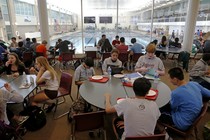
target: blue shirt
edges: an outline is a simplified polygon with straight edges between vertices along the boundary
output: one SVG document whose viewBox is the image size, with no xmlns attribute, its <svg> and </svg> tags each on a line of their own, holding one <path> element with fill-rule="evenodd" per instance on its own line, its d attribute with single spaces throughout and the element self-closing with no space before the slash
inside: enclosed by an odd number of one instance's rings
<svg viewBox="0 0 210 140">
<path fill-rule="evenodd" d="M 143 46 L 137 43 L 134 43 L 132 47 L 131 46 L 131 50 L 135 53 L 142 53 Z"/>
<path fill-rule="evenodd" d="M 190 82 L 185 85 L 179 87 L 173 91 L 172 92 L 171 96 L 171 100 L 170 102 L 172 111 L 171 112 L 173 121 L 176 127 L 180 129 L 181 130 L 187 130 L 193 123 L 198 116 L 201 110 L 203 104 L 202 101 L 202 96 L 206 97 L 210 97 L 210 91 L 202 86 L 195 82 Z"/>
<path fill-rule="evenodd" d="M 4 55 L 3 57 L 2 53 L 5 53 L 5 49 L 1 46 L 0 47 L 0 59 L 3 60 L 4 59 Z"/>
</svg>

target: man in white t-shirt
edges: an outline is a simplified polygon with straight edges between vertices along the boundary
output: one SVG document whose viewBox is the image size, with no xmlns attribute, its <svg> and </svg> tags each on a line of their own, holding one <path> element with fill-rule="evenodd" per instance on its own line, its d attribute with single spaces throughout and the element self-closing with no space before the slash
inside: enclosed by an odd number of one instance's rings
<svg viewBox="0 0 210 140">
<path fill-rule="evenodd" d="M 112 113 L 117 112 L 118 117 L 119 116 L 123 115 L 123 119 L 119 118 L 115 119 L 114 122 L 116 131 L 118 134 L 120 138 L 124 139 L 125 137 L 136 136 L 144 136 L 153 135 L 157 121 L 160 115 L 160 113 L 159 109 L 157 105 L 154 101 L 145 99 L 145 96 L 149 91 L 151 87 L 151 84 L 149 80 L 144 78 L 139 78 L 135 80 L 133 85 L 133 89 L 135 93 L 135 98 L 127 98 L 118 104 L 111 106 L 110 101 L 111 95 L 109 94 L 105 94 L 106 100 L 106 109 L 105 109 L 107 113 Z"/>
</svg>

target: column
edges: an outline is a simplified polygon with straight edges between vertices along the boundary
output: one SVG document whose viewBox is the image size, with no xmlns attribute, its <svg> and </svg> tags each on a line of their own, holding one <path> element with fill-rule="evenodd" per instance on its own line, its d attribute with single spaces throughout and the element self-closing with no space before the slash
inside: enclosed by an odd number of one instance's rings
<svg viewBox="0 0 210 140">
<path fill-rule="evenodd" d="M 40 25 L 41 39 L 42 41 L 45 40 L 48 42 L 47 48 L 49 48 L 50 44 L 49 28 L 48 19 L 47 4 L 46 0 L 37 0 L 38 6 L 39 17 Z"/>
<path fill-rule="evenodd" d="M 150 43 L 152 40 L 153 28 L 153 24 L 154 10 L 154 0 L 152 0 L 152 5 L 151 16 L 151 20 L 150 33 Z"/>
<path fill-rule="evenodd" d="M 184 34 L 183 46 L 182 47 L 183 51 L 186 51 L 191 52 L 194 36 L 195 29 L 198 13 L 200 2 L 200 0 L 189 0 L 188 2 L 188 6 L 186 19 L 185 23 Z"/>
<path fill-rule="evenodd" d="M 8 13 L 10 22 L 12 36 L 15 37 L 16 37 L 17 26 L 16 25 L 16 16 L 14 2 L 13 0 L 7 0 Z"/>
</svg>

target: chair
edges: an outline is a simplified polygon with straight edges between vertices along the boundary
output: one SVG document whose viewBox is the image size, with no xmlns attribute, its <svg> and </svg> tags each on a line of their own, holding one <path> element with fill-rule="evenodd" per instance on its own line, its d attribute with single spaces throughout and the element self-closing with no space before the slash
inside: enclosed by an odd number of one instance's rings
<svg viewBox="0 0 210 140">
<path fill-rule="evenodd" d="M 36 57 L 43 56 L 44 56 L 44 53 L 42 52 L 36 52 Z"/>
<path fill-rule="evenodd" d="M 126 137 L 125 140 L 165 140 L 165 134 L 154 134 L 156 135 L 146 136 L 132 137 Z"/>
<path fill-rule="evenodd" d="M 175 133 L 180 135 L 184 137 L 185 139 L 192 134 L 192 132 L 193 130 L 196 138 L 196 140 L 198 140 L 198 134 L 197 136 L 198 131 L 197 129 L 197 125 L 204 116 L 205 115 L 208 108 L 208 103 L 206 103 L 208 102 L 204 103 L 200 113 L 199 115 L 194 122 L 190 127 L 188 130 L 184 131 L 178 129 L 174 127 L 167 124 L 161 122 L 161 126 L 162 125 L 166 127 L 166 131 L 167 130 L 171 132 L 175 132 Z"/>
<path fill-rule="evenodd" d="M 61 62 L 64 67 L 67 67 L 67 65 L 69 61 L 72 62 L 72 67 L 73 65 L 73 55 L 75 54 L 68 52 L 63 53 L 61 55 L 61 60 L 62 58 Z"/>
<path fill-rule="evenodd" d="M 122 63 L 123 66 L 125 66 L 125 63 L 127 67 L 128 67 L 128 63 L 127 65 L 128 59 L 128 53 L 120 53 L 118 57 L 118 58 Z M 130 68 L 128 68 L 126 68 L 128 69 Z"/>
<path fill-rule="evenodd" d="M 194 64 L 199 60 L 202 58 L 203 54 L 204 53 L 200 53 L 196 52 L 193 57 L 189 58 L 194 61 Z"/>
<path fill-rule="evenodd" d="M 106 140 L 106 133 L 104 127 L 104 119 L 105 111 L 96 111 L 98 112 L 94 112 L 78 114 L 73 115 L 73 122 L 71 124 L 71 139 L 76 139 L 75 134 L 77 132 L 87 131 L 90 130 L 100 129 L 102 128 L 104 132 L 104 139 Z"/>
<path fill-rule="evenodd" d="M 57 109 L 58 105 L 59 105 L 65 102 L 66 101 L 65 96 L 69 95 L 72 101 L 73 101 L 73 99 L 71 95 L 72 79 L 72 75 L 69 75 L 71 74 L 65 72 L 61 72 L 60 84 L 59 87 L 58 91 L 58 95 L 56 99 L 54 114 L 53 117 L 54 115 L 54 119 L 57 119 L 63 116 L 68 114 L 69 111 L 66 112 L 62 114 L 57 117 L 56 118 L 55 113 Z M 63 100 L 59 102 L 59 98 L 63 98 Z"/>
<path fill-rule="evenodd" d="M 33 53 L 31 52 L 24 52 L 22 58 L 23 56 L 23 63 L 24 63 L 26 67 L 30 67 L 33 63 Z"/>
<path fill-rule="evenodd" d="M 94 60 L 97 60 L 101 58 L 97 57 L 97 51 L 85 51 L 86 57 L 90 57 Z"/>
<path fill-rule="evenodd" d="M 102 56 L 102 62 L 107 58 L 111 56 L 111 53 L 109 52 L 105 52 L 107 53 L 103 53 Z"/>
<path fill-rule="evenodd" d="M 133 71 L 134 67 L 133 69 L 135 63 L 137 62 L 140 57 L 144 55 L 143 53 L 135 53 L 132 55 L 131 64 L 131 68 Z"/>
</svg>

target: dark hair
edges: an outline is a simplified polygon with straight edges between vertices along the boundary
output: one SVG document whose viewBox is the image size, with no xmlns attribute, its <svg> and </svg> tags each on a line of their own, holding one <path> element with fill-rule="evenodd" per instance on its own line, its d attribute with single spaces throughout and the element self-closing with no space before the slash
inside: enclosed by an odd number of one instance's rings
<svg viewBox="0 0 210 140">
<path fill-rule="evenodd" d="M 12 37 L 11 39 L 14 40 L 12 39 L 16 40 L 16 37 Z"/>
<path fill-rule="evenodd" d="M 30 38 L 26 38 L 26 41 L 30 41 Z"/>
<path fill-rule="evenodd" d="M 203 61 L 204 61 L 206 62 L 210 60 L 210 53 L 204 53 L 202 57 Z"/>
<path fill-rule="evenodd" d="M 11 55 L 15 57 L 16 59 L 15 65 L 18 66 L 19 64 L 24 66 L 24 65 L 20 60 L 17 54 L 12 52 L 13 53 L 9 53 L 9 55 Z"/>
<path fill-rule="evenodd" d="M 59 42 L 61 42 L 63 40 L 59 38 L 58 41 Z"/>
<path fill-rule="evenodd" d="M 23 47 L 23 41 L 19 41 L 18 44 L 19 47 Z"/>
<path fill-rule="evenodd" d="M 145 96 L 147 94 L 151 87 L 151 84 L 149 80 L 143 77 L 141 78 L 139 78 L 134 81 L 133 85 L 133 89 L 135 93 L 135 95 L 140 96 Z"/>
<path fill-rule="evenodd" d="M 175 38 L 175 42 L 178 43 L 179 42 L 179 38 Z"/>
<path fill-rule="evenodd" d="M 123 37 L 121 37 L 120 40 L 120 42 L 124 43 L 125 42 L 125 38 Z"/>
<path fill-rule="evenodd" d="M 36 43 L 37 39 L 36 41 L 36 38 L 32 38 L 32 42 L 35 43 Z"/>
<path fill-rule="evenodd" d="M 166 36 L 162 36 L 161 41 L 162 44 L 167 40 Z"/>
<path fill-rule="evenodd" d="M 104 33 L 102 36 L 102 38 L 106 36 Z"/>
<path fill-rule="evenodd" d="M 182 69 L 178 67 L 177 67 L 170 69 L 168 72 L 169 76 L 170 74 L 170 78 L 173 78 L 171 79 L 176 78 L 180 80 L 184 80 L 184 75 Z"/>
<path fill-rule="evenodd" d="M 92 58 L 90 57 L 86 57 L 84 61 L 85 64 L 89 67 L 93 67 L 94 66 L 94 62 Z"/>
<path fill-rule="evenodd" d="M 117 35 L 114 37 L 119 39 L 119 36 Z"/>
<path fill-rule="evenodd" d="M 133 44 L 136 42 L 136 38 L 132 38 L 131 41 L 132 45 Z"/>
<path fill-rule="evenodd" d="M 156 46 L 158 42 L 159 41 L 155 39 L 155 41 L 154 39 L 151 43 L 155 44 Z"/>
</svg>

